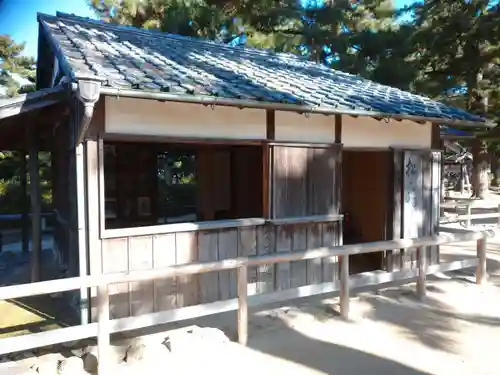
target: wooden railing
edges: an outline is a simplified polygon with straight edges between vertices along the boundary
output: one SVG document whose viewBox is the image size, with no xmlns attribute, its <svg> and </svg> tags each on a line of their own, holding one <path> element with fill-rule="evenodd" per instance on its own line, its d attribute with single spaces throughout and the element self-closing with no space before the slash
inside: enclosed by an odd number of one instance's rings
<svg viewBox="0 0 500 375">
<path fill-rule="evenodd" d="M 461 202 L 455 202 L 451 204 L 445 204 L 443 208 L 453 208 L 458 209 L 462 208 L 465 209 L 466 214 L 459 214 L 451 216 L 446 218 L 442 218 L 440 221 L 441 224 L 456 222 L 460 222 L 464 221 L 466 229 L 472 227 L 472 220 L 480 219 L 484 219 L 497 218 L 497 226 L 500 226 L 500 203 L 498 206 L 496 212 L 480 213 L 476 214 L 472 214 L 472 210 L 474 207 L 474 201 L 473 201 Z"/>
<path fill-rule="evenodd" d="M 238 341 L 243 345 L 247 344 L 248 332 L 248 305 L 261 305 L 271 301 L 270 296 L 262 295 L 248 296 L 247 279 L 248 267 L 322 258 L 340 257 L 341 262 L 340 280 L 332 280 L 327 288 L 321 285 L 307 286 L 297 295 L 291 295 L 284 291 L 281 300 L 303 297 L 340 290 L 340 309 L 342 317 L 349 318 L 349 297 L 353 279 L 349 275 L 349 255 L 389 250 L 418 248 L 418 270 L 406 270 L 403 276 L 395 279 L 399 280 L 417 277 L 417 294 L 422 299 L 426 293 L 426 275 L 464 267 L 464 264 L 455 262 L 428 266 L 425 247 L 468 241 L 477 241 L 477 258 L 474 263 L 477 267 L 476 282 L 481 285 L 486 279 L 486 240 L 495 234 L 491 231 L 453 234 L 443 234 L 438 236 L 413 239 L 405 239 L 329 247 L 323 247 L 301 252 L 288 252 L 236 258 L 211 262 L 194 263 L 178 265 L 162 268 L 56 280 L 4 287 L 0 288 L 0 300 L 6 300 L 93 287 L 97 287 L 97 322 L 88 324 L 21 336 L 0 339 L 0 355 L 24 350 L 97 336 L 98 350 L 98 375 L 107 374 L 110 368 L 110 334 L 175 321 L 233 310 L 237 310 Z M 237 298 L 233 300 L 220 301 L 208 304 L 186 307 L 181 309 L 111 320 L 108 285 L 116 283 L 148 281 L 184 275 L 193 275 L 228 270 L 237 270 Z M 471 266 L 470 262 L 465 266 Z"/>
</svg>

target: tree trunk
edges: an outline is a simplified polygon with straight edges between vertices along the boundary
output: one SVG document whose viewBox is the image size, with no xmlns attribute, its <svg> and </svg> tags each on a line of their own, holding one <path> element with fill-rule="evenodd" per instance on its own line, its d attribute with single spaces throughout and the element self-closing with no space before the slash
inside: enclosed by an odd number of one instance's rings
<svg viewBox="0 0 500 375">
<path fill-rule="evenodd" d="M 491 168 L 491 173 L 492 177 L 491 182 L 491 186 L 493 186 L 497 187 L 498 185 L 498 176 L 497 172 L 499 165 L 499 157 L 497 153 L 495 152 L 491 152 L 491 158 L 490 162 Z"/>
<path fill-rule="evenodd" d="M 472 172 L 472 196 L 480 199 L 484 199 L 487 190 L 489 186 L 488 170 L 488 155 L 486 142 L 474 138 L 472 146 L 473 165 Z M 480 85 L 483 79 L 483 73 L 480 68 L 478 71 L 474 72 L 469 76 L 468 83 L 467 108 L 469 111 L 478 115 L 485 116 L 488 108 L 488 98 L 486 92 L 481 90 Z"/>
<path fill-rule="evenodd" d="M 472 188 L 473 193 L 472 196 L 480 199 L 484 199 L 489 186 L 488 169 L 488 160 L 487 147 L 484 141 L 477 139 L 473 139 L 472 151 L 473 159 Z"/>
</svg>

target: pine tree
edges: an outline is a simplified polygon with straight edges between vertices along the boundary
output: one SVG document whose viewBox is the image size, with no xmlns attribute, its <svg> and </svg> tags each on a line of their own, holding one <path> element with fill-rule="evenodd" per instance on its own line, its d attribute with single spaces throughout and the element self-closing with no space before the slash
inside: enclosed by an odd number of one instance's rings
<svg viewBox="0 0 500 375">
<path fill-rule="evenodd" d="M 468 111 L 484 116 L 490 116 L 488 100 L 498 89 L 498 81 L 494 79 L 496 67 L 500 61 L 500 4 L 495 0 L 472 0 L 466 1 L 444 0 L 428 0 L 414 6 L 416 17 L 416 31 L 413 39 L 417 52 L 421 72 L 416 84 L 419 90 L 435 96 L 450 96 L 465 95 L 464 101 L 465 107 Z M 472 181 L 475 197 L 483 198 L 488 185 L 487 170 L 487 148 L 484 142 L 477 140 L 473 144 L 474 170 Z"/>
<path fill-rule="evenodd" d="M 9 35 L 0 35 L 0 85 L 6 88 L 8 98 L 9 97 L 14 96 L 21 92 L 31 91 L 34 89 L 34 85 L 29 85 L 25 87 L 21 87 L 17 80 L 12 76 L 15 74 L 34 83 L 35 79 L 35 62 L 33 58 L 21 55 L 24 49 L 24 45 L 15 43 Z"/>
</svg>

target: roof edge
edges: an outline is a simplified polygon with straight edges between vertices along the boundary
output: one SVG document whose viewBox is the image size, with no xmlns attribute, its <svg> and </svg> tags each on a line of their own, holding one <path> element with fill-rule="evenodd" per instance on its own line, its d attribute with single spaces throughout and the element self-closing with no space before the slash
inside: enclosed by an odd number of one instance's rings
<svg viewBox="0 0 500 375">
<path fill-rule="evenodd" d="M 37 20 L 40 26 L 39 30 L 43 32 L 54 55 L 58 61 L 59 66 L 63 71 L 65 75 L 69 77 L 72 82 L 76 80 L 75 73 L 72 68 L 63 52 L 60 47 L 58 43 L 54 39 L 50 32 L 47 30 L 47 26 L 43 22 L 45 17 L 51 18 L 55 17 L 53 16 L 38 12 L 37 15 Z"/>
<path fill-rule="evenodd" d="M 0 100 L 0 120 L 9 117 L 25 112 L 45 107 L 67 99 L 71 91 L 70 85 L 65 84 L 29 93 L 5 100 Z"/>
<path fill-rule="evenodd" d="M 315 107 L 315 106 L 267 102 L 204 96 L 190 96 L 167 93 L 135 90 L 128 90 L 105 87 L 101 87 L 100 94 L 108 96 L 125 97 L 173 102 L 175 102 L 236 107 L 241 109 L 247 108 L 288 111 L 301 113 L 331 115 L 339 114 L 356 117 L 360 116 L 369 117 L 380 119 L 387 118 L 398 120 L 408 120 L 416 122 L 428 122 L 464 127 L 483 128 L 490 129 L 496 125 L 486 120 L 477 122 L 464 120 L 458 120 L 410 115 L 356 110 L 342 109 L 330 107 L 326 108 Z"/>
</svg>

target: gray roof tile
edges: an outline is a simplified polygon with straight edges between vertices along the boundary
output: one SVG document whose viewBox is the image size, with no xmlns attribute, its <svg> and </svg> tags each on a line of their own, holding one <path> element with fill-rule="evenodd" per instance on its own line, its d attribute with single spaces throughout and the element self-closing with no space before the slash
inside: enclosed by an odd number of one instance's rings
<svg viewBox="0 0 500 375">
<path fill-rule="evenodd" d="M 256 49 L 229 46 L 215 42 L 109 24 L 70 15 L 59 14 L 55 16 L 40 15 L 39 20 L 59 46 L 75 75 L 92 73 L 106 80 L 105 85 L 117 88 L 128 88 L 140 90 L 169 92 L 188 96 L 197 95 L 316 106 L 333 109 L 381 112 L 390 115 L 406 115 L 474 122 L 484 122 L 482 118 L 418 95 L 412 94 L 314 63 L 294 55 L 274 53 Z"/>
</svg>

